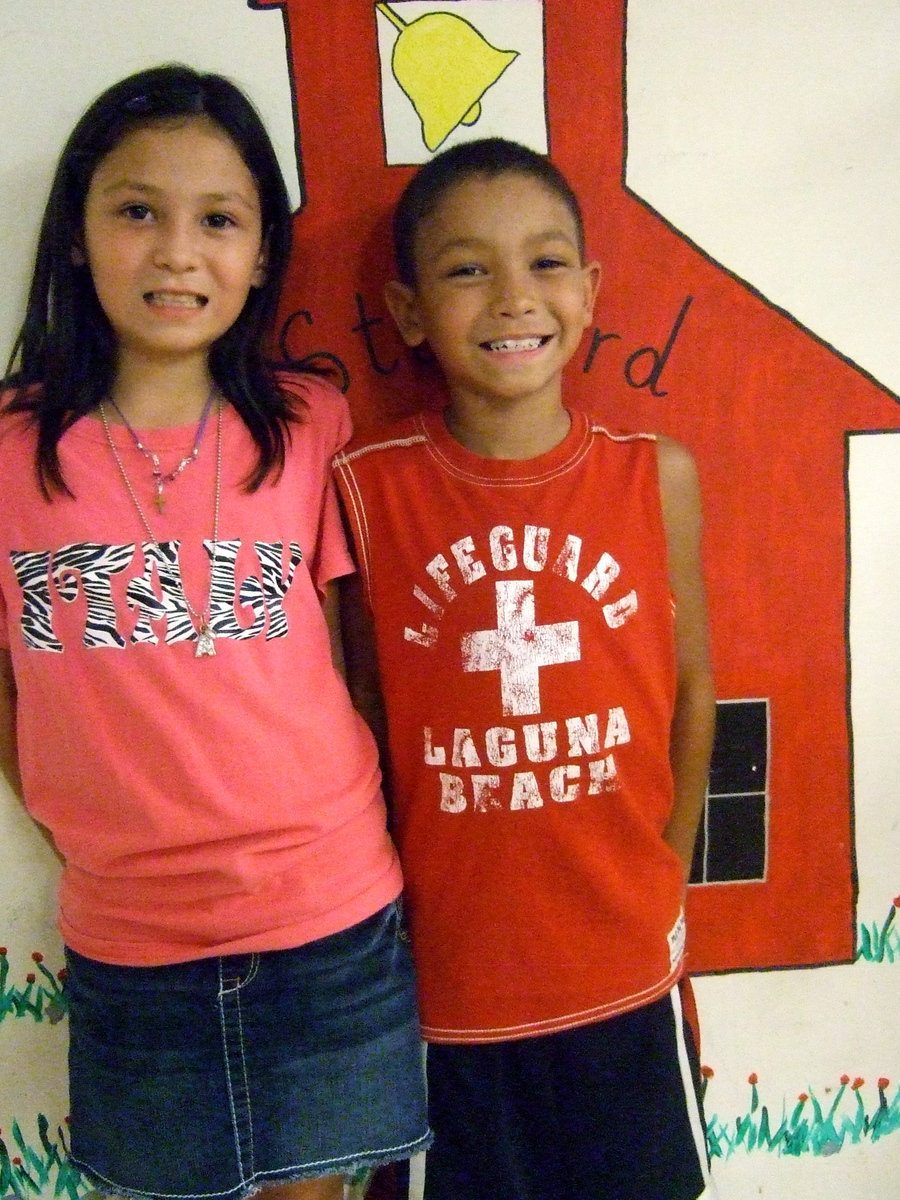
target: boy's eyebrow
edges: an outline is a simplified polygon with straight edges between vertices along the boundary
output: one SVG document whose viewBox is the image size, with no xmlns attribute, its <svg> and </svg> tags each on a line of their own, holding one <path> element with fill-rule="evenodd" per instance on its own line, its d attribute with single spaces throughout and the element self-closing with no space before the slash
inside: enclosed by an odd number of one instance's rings
<svg viewBox="0 0 900 1200">
<path fill-rule="evenodd" d="M 105 186 L 101 190 L 101 194 L 108 195 L 122 190 L 136 192 L 143 195 L 152 196 L 157 196 L 165 194 L 165 189 L 137 180 L 124 177 Z M 254 211 L 259 205 L 241 193 L 236 191 L 230 192 L 210 192 L 201 194 L 197 198 L 201 203 L 206 204 L 238 203 Z"/>
<path fill-rule="evenodd" d="M 451 252 L 458 249 L 482 248 L 490 245 L 489 239 L 480 238 L 476 236 L 458 236 L 447 240 L 438 246 L 435 253 L 440 254 Z M 577 248 L 577 240 L 572 235 L 561 228 L 550 228 L 532 234 L 525 239 L 526 245 L 551 241 L 563 241 L 572 246 Z"/>
</svg>

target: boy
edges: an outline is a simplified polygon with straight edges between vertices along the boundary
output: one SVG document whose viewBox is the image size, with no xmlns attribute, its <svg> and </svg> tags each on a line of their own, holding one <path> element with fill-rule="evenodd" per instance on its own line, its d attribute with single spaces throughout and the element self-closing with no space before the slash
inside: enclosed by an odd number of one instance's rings
<svg viewBox="0 0 900 1200">
<path fill-rule="evenodd" d="M 600 266 L 585 260 L 581 212 L 567 182 L 546 159 L 513 143 L 490 138 L 445 151 L 420 170 L 401 197 L 393 225 L 399 278 L 387 286 L 386 301 L 407 345 L 428 345 L 445 377 L 450 402 L 442 413 L 424 412 L 339 456 L 337 474 L 359 558 L 365 607 L 372 615 L 377 663 L 362 636 L 348 650 L 357 699 L 377 727 L 377 675 L 384 698 L 396 837 L 404 866 L 409 920 L 418 970 L 435 1144 L 426 1164 L 426 1200 L 697 1200 L 708 1184 L 703 1122 L 694 1088 L 696 1061 L 679 1007 L 685 885 L 704 794 L 715 717 L 700 561 L 700 510 L 694 465 L 681 446 L 649 435 L 615 435 L 563 403 L 561 373 L 592 316 Z M 346 622 L 349 634 L 361 628 L 359 613 Z"/>
</svg>

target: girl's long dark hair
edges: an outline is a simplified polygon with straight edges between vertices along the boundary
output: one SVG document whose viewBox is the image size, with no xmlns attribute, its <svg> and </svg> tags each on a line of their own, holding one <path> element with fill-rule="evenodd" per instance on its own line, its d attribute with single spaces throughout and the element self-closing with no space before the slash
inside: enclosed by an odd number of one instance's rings
<svg viewBox="0 0 900 1200">
<path fill-rule="evenodd" d="M 143 70 L 109 88 L 94 101 L 77 124 L 62 151 L 43 219 L 25 318 L 8 362 L 4 386 L 14 390 L 6 410 L 30 413 L 37 427 L 36 469 L 44 496 L 68 491 L 59 462 L 58 443 L 67 429 L 111 393 L 115 373 L 116 337 L 95 295 L 89 267 L 73 262 L 73 248 L 81 243 L 85 201 L 96 166 L 133 130 L 175 118 L 206 117 L 226 132 L 251 174 L 258 190 L 267 256 L 267 274 L 261 286 L 251 290 L 238 320 L 210 347 L 209 366 L 214 383 L 240 414 L 258 448 L 257 466 L 246 481 L 249 490 L 257 489 L 270 473 L 277 475 L 283 466 L 294 404 L 282 391 L 265 354 L 273 333 L 279 294 L 290 254 L 291 208 L 278 162 L 264 125 L 250 101 L 226 78 L 175 64 Z"/>
</svg>

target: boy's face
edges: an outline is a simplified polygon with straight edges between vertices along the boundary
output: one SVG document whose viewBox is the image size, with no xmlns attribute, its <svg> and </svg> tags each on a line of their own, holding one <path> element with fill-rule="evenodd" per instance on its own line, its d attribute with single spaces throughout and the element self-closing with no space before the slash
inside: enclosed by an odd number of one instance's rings
<svg viewBox="0 0 900 1200">
<path fill-rule="evenodd" d="M 582 263 L 574 219 L 564 201 L 532 176 L 510 172 L 493 178 L 473 177 L 456 185 L 443 196 L 433 213 L 421 223 L 415 240 L 417 283 L 413 289 L 396 282 L 388 286 L 387 301 L 405 341 L 413 347 L 427 341 L 444 372 L 453 400 L 498 403 L 530 399 L 560 404 L 562 368 L 575 351 L 591 315 L 600 273 L 598 263 Z"/>
</svg>

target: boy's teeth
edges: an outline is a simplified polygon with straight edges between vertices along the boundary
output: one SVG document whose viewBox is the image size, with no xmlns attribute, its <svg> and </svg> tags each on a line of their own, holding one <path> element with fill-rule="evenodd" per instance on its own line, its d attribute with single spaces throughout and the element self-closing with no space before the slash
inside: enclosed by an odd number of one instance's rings
<svg viewBox="0 0 900 1200">
<path fill-rule="evenodd" d="M 506 339 L 487 343 L 491 351 L 511 352 L 526 351 L 536 349 L 542 344 L 542 337 L 530 337 L 532 338 L 514 339 Z"/>
</svg>

